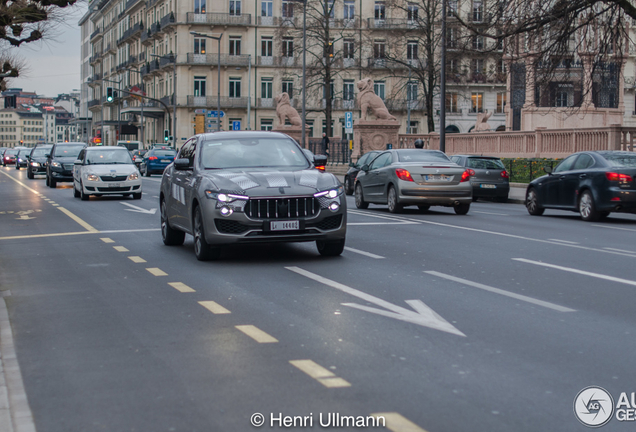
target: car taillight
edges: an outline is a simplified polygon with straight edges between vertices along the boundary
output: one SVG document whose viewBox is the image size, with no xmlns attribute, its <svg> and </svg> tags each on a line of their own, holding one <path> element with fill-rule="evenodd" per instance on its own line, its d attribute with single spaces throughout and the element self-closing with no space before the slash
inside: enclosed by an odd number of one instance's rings
<svg viewBox="0 0 636 432">
<path fill-rule="evenodd" d="M 413 182 L 414 181 L 409 171 L 399 168 L 397 169 L 396 170 L 396 174 L 399 179 L 405 181 L 409 181 Z"/>
<path fill-rule="evenodd" d="M 505 170 L 501 172 L 501 177 L 504 178 L 509 178 L 509 175 L 506 170 Z"/>
<path fill-rule="evenodd" d="M 619 173 L 613 172 L 606 172 L 605 174 L 607 179 L 610 181 L 619 181 L 632 182 L 633 178 L 630 176 L 626 174 Z"/>
<path fill-rule="evenodd" d="M 474 170 L 470 169 L 466 169 L 462 174 L 460 182 L 462 182 L 469 181 L 470 177 L 470 176 L 475 174 Z"/>
<path fill-rule="evenodd" d="M 325 168 L 327 167 L 323 166 L 316 166 L 315 168 L 322 171 L 325 171 Z"/>
<path fill-rule="evenodd" d="M 151 160 L 157 160 L 158 158 L 154 156 L 152 156 L 147 159 Z"/>
</svg>

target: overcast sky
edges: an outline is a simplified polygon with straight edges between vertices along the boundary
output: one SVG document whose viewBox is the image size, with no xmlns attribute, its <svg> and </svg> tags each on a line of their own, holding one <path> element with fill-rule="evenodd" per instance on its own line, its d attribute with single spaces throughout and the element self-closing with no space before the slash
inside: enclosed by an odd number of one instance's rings
<svg viewBox="0 0 636 432">
<path fill-rule="evenodd" d="M 25 91 L 35 92 L 39 95 L 54 97 L 61 93 L 69 93 L 74 89 L 79 89 L 81 76 L 80 63 L 80 41 L 81 35 L 78 21 L 84 15 L 87 5 L 84 1 L 65 12 L 65 21 L 55 30 L 55 37 L 44 41 L 25 44 L 14 52 L 25 60 L 26 70 L 20 77 L 9 80 L 8 88 L 21 88 Z"/>
</svg>

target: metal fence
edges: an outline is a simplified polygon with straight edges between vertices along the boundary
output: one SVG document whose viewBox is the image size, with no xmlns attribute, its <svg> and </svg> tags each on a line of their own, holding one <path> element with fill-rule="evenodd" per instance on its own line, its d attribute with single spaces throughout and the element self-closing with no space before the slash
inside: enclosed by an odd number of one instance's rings
<svg viewBox="0 0 636 432">
<path fill-rule="evenodd" d="M 349 148 L 349 142 L 346 140 L 341 140 L 337 141 L 332 139 L 329 145 L 329 155 L 327 163 L 331 165 L 336 164 L 348 164 L 351 160 L 351 151 Z M 323 154 L 322 147 L 322 139 L 318 140 L 308 140 L 308 149 L 316 155 Z"/>
<path fill-rule="evenodd" d="M 528 183 L 533 180 L 546 174 L 544 170 L 545 167 L 550 167 L 553 169 L 560 161 L 560 159 L 546 159 L 548 158 L 534 159 L 517 158 L 513 159 L 501 159 L 508 171 L 510 178 L 510 182 L 519 183 Z"/>
</svg>

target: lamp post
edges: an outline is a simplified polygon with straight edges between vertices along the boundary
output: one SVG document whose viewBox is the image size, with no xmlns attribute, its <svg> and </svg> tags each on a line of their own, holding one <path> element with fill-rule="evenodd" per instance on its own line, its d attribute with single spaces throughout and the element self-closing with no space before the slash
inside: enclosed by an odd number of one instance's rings
<svg viewBox="0 0 636 432">
<path fill-rule="evenodd" d="M 144 103 L 143 98 L 140 98 L 140 111 L 141 109 L 140 118 L 140 135 L 141 139 L 142 147 L 146 147 L 144 145 L 144 118 L 143 113 Z M 131 69 L 127 70 L 130 72 L 134 72 L 140 75 L 140 78 L 141 78 L 141 72 L 138 70 Z M 144 92 L 144 88 L 143 79 L 140 80 L 141 89 L 142 95 Z"/>
<path fill-rule="evenodd" d="M 445 152 L 445 125 L 446 121 L 445 117 L 446 103 L 445 97 L 446 89 L 446 72 L 445 74 L 446 65 L 446 0 L 442 0 L 442 11 L 441 34 L 441 57 L 440 86 L 440 98 L 441 96 L 440 105 L 440 151 Z"/>
<path fill-rule="evenodd" d="M 101 81 L 103 81 L 113 83 L 118 85 L 117 89 L 118 91 L 118 132 L 120 128 L 120 120 L 119 105 L 121 90 L 119 86 L 121 83 L 121 81 L 116 81 L 103 78 Z M 104 145 L 104 105 L 102 102 L 101 107 L 102 116 L 101 127 L 101 144 Z"/>
<path fill-rule="evenodd" d="M 173 93 L 172 97 L 173 101 L 173 116 L 172 120 L 173 124 L 172 129 L 173 145 L 176 149 L 176 55 L 172 53 L 168 55 L 163 55 L 149 54 L 150 56 L 160 58 L 167 58 L 173 60 Z"/>
<path fill-rule="evenodd" d="M 221 63 L 220 54 L 221 56 L 220 48 L 220 44 L 223 33 L 220 33 L 219 36 L 213 36 L 206 34 L 201 33 L 194 31 L 190 31 L 190 35 L 191 34 L 195 36 L 213 39 L 217 40 L 218 45 L 217 54 L 218 58 L 217 71 L 217 131 L 220 131 L 220 120 L 221 116 L 220 103 L 220 69 Z M 249 121 L 249 104 L 248 106 L 248 123 Z M 248 94 L 249 96 L 249 89 Z"/>
</svg>

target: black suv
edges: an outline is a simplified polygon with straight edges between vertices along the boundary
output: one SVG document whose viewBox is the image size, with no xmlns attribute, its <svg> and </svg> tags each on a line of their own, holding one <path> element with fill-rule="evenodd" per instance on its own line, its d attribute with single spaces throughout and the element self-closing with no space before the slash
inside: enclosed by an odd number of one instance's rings
<svg viewBox="0 0 636 432">
<path fill-rule="evenodd" d="M 29 161 L 27 167 L 27 178 L 34 179 L 34 175 L 46 174 L 47 156 L 48 156 L 53 145 L 47 144 L 38 145 L 32 149 L 29 155 Z"/>
<path fill-rule="evenodd" d="M 47 159 L 46 176 L 46 185 L 52 188 L 56 187 L 57 182 L 73 182 L 73 173 L 74 163 L 81 150 L 87 146 L 85 143 L 71 142 L 63 142 L 54 144 Z"/>
</svg>

